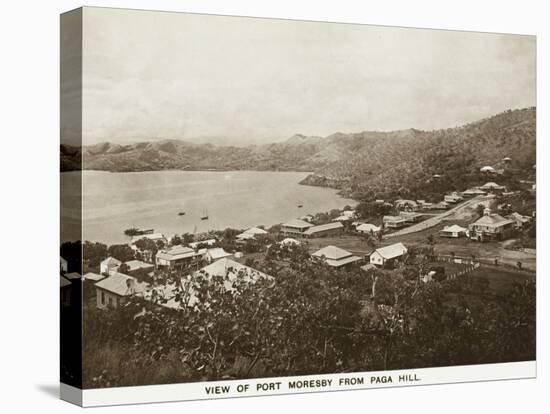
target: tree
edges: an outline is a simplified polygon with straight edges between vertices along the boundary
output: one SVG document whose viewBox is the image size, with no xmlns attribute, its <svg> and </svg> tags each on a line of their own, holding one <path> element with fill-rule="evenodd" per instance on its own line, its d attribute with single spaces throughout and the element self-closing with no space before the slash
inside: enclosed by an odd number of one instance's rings
<svg viewBox="0 0 550 414">
<path fill-rule="evenodd" d="M 134 252 L 128 245 L 124 244 L 119 244 L 117 245 L 113 245 L 109 246 L 108 251 L 107 250 L 108 255 L 113 257 L 123 262 L 129 261 L 134 259 Z"/>
</svg>

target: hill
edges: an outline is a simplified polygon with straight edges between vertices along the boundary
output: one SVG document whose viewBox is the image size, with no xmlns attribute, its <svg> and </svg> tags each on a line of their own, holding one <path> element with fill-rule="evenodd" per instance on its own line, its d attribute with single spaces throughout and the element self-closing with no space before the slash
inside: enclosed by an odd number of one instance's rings
<svg viewBox="0 0 550 414">
<path fill-rule="evenodd" d="M 525 178 L 533 173 L 532 167 L 535 162 L 536 124 L 536 112 L 535 108 L 509 110 L 491 117 L 459 127 L 432 131 L 423 131 L 415 129 L 387 132 L 366 131 L 357 133 L 337 133 L 324 137 L 296 135 L 283 142 L 242 147 L 201 144 L 176 140 L 168 140 L 124 145 L 105 143 L 84 147 L 83 149 L 61 146 L 61 171 L 76 169 L 82 156 L 85 169 L 116 171 L 139 171 L 173 169 L 215 170 L 273 170 L 314 171 L 302 184 L 326 186 L 340 189 L 343 194 L 359 199 L 398 195 L 403 197 L 424 195 L 454 189 L 461 189 L 470 184 L 477 184 L 485 177 L 480 177 L 479 168 L 484 165 L 502 168 L 502 158 L 507 156 L 513 159 L 500 180 L 505 181 L 517 176 Z M 443 176 L 436 181 L 431 178 L 436 174 Z"/>
</svg>

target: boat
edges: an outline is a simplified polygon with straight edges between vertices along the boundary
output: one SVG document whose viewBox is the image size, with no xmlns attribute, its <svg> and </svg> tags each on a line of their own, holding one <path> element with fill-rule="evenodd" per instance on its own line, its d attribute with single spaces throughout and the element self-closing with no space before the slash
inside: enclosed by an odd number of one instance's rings
<svg viewBox="0 0 550 414">
<path fill-rule="evenodd" d="M 303 206 L 304 205 L 300 203 L 296 206 L 299 208 L 302 208 Z"/>
<path fill-rule="evenodd" d="M 186 213 L 183 211 L 181 211 L 177 214 L 180 216 L 184 216 Z"/>
<path fill-rule="evenodd" d="M 202 219 L 200 220 L 208 220 L 209 216 L 208 217 L 208 213 L 206 209 L 204 209 L 203 213 L 200 218 Z"/>
</svg>

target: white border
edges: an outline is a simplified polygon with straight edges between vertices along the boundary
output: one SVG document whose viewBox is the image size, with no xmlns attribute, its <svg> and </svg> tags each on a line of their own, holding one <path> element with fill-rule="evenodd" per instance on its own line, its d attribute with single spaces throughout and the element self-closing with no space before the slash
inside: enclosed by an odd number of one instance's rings
<svg viewBox="0 0 550 414">
<path fill-rule="evenodd" d="M 454 383 L 536 378 L 536 361 L 520 362 L 416 369 L 321 375 L 317 375 L 221 381 L 192 383 L 154 385 L 81 390 L 64 384 L 61 385 L 61 398 L 72 403 L 86 407 L 150 403 L 231 398 L 338 391 L 343 391 Z M 299 381 L 322 381 L 326 384 L 308 388 L 291 389 L 288 384 Z M 363 383 L 349 384 L 340 384 L 340 381 L 355 379 L 362 379 Z M 220 387 L 217 394 L 207 394 L 206 388 L 214 389 Z M 226 392 L 221 392 L 221 387 L 226 388 Z M 271 384 L 271 390 L 262 388 L 269 388 Z"/>
</svg>

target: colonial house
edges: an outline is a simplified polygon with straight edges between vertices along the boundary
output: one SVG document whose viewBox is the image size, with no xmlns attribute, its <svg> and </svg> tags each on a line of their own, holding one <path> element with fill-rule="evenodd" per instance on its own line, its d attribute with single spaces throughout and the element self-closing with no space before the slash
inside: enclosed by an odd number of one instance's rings
<svg viewBox="0 0 550 414">
<path fill-rule="evenodd" d="M 486 194 L 486 191 L 484 191 L 480 189 L 477 187 L 473 187 L 471 188 L 466 190 L 461 193 L 463 197 L 473 197 Z"/>
<path fill-rule="evenodd" d="M 149 263 L 144 262 L 139 260 L 133 260 L 125 262 L 124 263 L 124 264 L 126 268 L 126 272 L 129 274 L 144 270 L 146 271 L 150 271 L 154 269 L 154 265 Z"/>
<path fill-rule="evenodd" d="M 356 228 L 357 233 L 367 234 L 377 234 L 381 231 L 381 227 L 379 227 L 373 224 L 369 223 L 361 223 L 363 224 L 359 224 Z"/>
<path fill-rule="evenodd" d="M 422 219 L 423 215 L 424 214 L 414 212 L 402 211 L 398 214 L 405 219 L 406 223 L 414 223 L 418 222 Z"/>
<path fill-rule="evenodd" d="M 214 245 L 217 241 L 216 239 L 209 239 L 205 240 L 197 241 L 189 243 L 188 242 L 188 246 L 193 249 L 196 250 L 200 247 L 198 246 L 206 246 L 210 247 Z"/>
<path fill-rule="evenodd" d="M 449 194 L 444 196 L 444 201 L 448 203 L 456 203 L 462 200 L 463 198 L 462 196 L 455 192 L 451 194 Z"/>
<path fill-rule="evenodd" d="M 157 253 L 155 258 L 157 267 L 175 267 L 182 266 L 190 264 L 194 262 L 199 258 L 199 254 L 192 249 L 188 247 L 179 245 L 169 248 L 161 250 Z"/>
<path fill-rule="evenodd" d="M 479 188 L 481 189 L 481 190 L 492 193 L 501 193 L 506 191 L 506 187 L 504 186 L 499 185 L 494 182 L 488 182 Z"/>
<path fill-rule="evenodd" d="M 419 209 L 419 206 L 417 202 L 413 200 L 399 199 L 395 201 L 395 205 L 396 209 L 404 211 L 415 211 Z"/>
<path fill-rule="evenodd" d="M 344 229 L 344 225 L 340 222 L 334 222 L 310 227 L 302 233 L 303 237 L 309 238 L 322 237 L 342 234 Z"/>
<path fill-rule="evenodd" d="M 362 259 L 345 250 L 335 246 L 327 246 L 313 253 L 312 257 L 318 258 L 325 262 L 329 266 L 338 268 L 344 266 L 354 263 L 358 262 Z"/>
<path fill-rule="evenodd" d="M 394 264 L 405 256 L 408 250 L 402 243 L 396 243 L 388 246 L 376 249 L 370 256 L 370 263 L 381 267 Z"/>
<path fill-rule="evenodd" d="M 61 304 L 65 306 L 69 306 L 71 302 L 71 290 L 72 285 L 70 281 L 62 276 L 60 276 L 60 298 Z"/>
<path fill-rule="evenodd" d="M 117 307 L 124 303 L 127 297 L 134 295 L 142 295 L 148 286 L 147 283 L 137 281 L 134 277 L 116 272 L 95 284 L 96 291 L 97 305 L 98 308 L 103 309 L 110 307 Z"/>
<path fill-rule="evenodd" d="M 513 234 L 515 222 L 511 219 L 507 219 L 497 214 L 492 214 L 490 209 L 485 209 L 484 215 L 475 222 L 469 225 L 468 234 L 470 239 L 478 241 L 503 240 L 509 237 Z"/>
<path fill-rule="evenodd" d="M 455 224 L 450 226 L 445 226 L 441 231 L 440 229 L 439 235 L 442 237 L 454 238 L 458 238 L 466 235 L 467 229 L 458 225 Z"/>
<path fill-rule="evenodd" d="M 118 267 L 123 263 L 117 259 L 113 257 L 109 257 L 105 259 L 100 263 L 100 273 L 105 275 L 109 275 L 113 272 L 117 272 Z"/>
<path fill-rule="evenodd" d="M 507 216 L 507 218 L 514 221 L 514 224 L 515 228 L 519 229 L 523 227 L 524 225 L 529 223 L 532 219 L 532 217 L 528 216 L 522 215 L 516 212 L 514 212 Z"/>
<path fill-rule="evenodd" d="M 255 227 L 253 227 L 248 229 L 242 233 L 236 236 L 237 240 L 239 241 L 243 241 L 255 239 L 258 236 L 264 235 L 268 234 L 268 232 L 262 229 Z"/>
<path fill-rule="evenodd" d="M 299 219 L 295 219 L 281 225 L 281 232 L 286 235 L 299 235 L 309 228 L 314 226 L 313 224 L 307 221 Z"/>
<path fill-rule="evenodd" d="M 229 258 L 233 257 L 233 254 L 225 251 L 223 248 L 214 248 L 206 249 L 206 250 L 203 254 L 203 259 L 210 263 L 224 258 Z"/>
<path fill-rule="evenodd" d="M 394 229 L 404 227 L 407 225 L 407 220 L 402 216 L 383 216 L 383 221 L 384 227 L 388 228 L 392 228 Z"/>
</svg>

